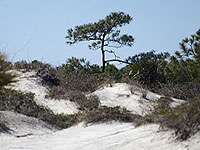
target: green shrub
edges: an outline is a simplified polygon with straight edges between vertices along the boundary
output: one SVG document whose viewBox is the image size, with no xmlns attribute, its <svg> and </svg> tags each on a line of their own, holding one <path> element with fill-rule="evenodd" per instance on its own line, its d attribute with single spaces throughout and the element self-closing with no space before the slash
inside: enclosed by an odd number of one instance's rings
<svg viewBox="0 0 200 150">
<path fill-rule="evenodd" d="M 188 83 L 194 81 L 200 82 L 200 71 L 196 68 L 200 68 L 200 64 L 199 61 L 197 61 L 190 59 L 181 59 L 174 57 L 176 56 L 171 56 L 173 57 L 170 57 L 170 60 L 168 64 L 164 69 L 164 74 L 166 78 L 168 81 L 169 82 L 176 84 L 183 84 Z"/>
<path fill-rule="evenodd" d="M 100 85 L 111 82 L 113 80 L 110 77 L 104 74 L 95 73 L 91 74 L 85 73 L 79 73 L 71 72 L 71 73 L 64 71 L 66 70 L 59 69 L 56 73 L 56 75 L 59 80 L 62 87 L 67 88 L 71 90 L 73 90 L 83 92 L 92 92 L 96 90 Z"/>
<path fill-rule="evenodd" d="M 79 91 L 73 91 L 62 87 L 56 86 L 51 88 L 50 87 L 48 95 L 45 97 L 48 97 L 56 99 L 66 99 L 76 103 L 81 111 L 88 111 L 99 107 L 100 105 L 100 101 L 97 96 L 92 96 L 94 95 L 87 97 L 81 92 Z"/>
<path fill-rule="evenodd" d="M 79 59 L 72 57 L 66 61 L 66 64 L 63 64 L 63 65 L 56 68 L 56 75 L 57 77 L 61 82 L 62 87 L 69 88 L 67 89 L 83 92 L 92 92 L 96 90 L 99 86 L 108 82 L 115 80 L 115 74 L 117 74 L 118 69 L 113 65 L 109 65 L 108 64 L 106 73 L 101 73 L 101 68 L 97 65 L 91 65 L 90 62 L 89 62 L 82 58 L 83 59 Z"/>
<path fill-rule="evenodd" d="M 48 123 L 49 123 L 54 126 L 60 129 L 67 128 L 72 126 L 76 124 L 81 122 L 82 120 L 82 114 L 80 113 L 73 114 L 67 115 L 61 114 L 57 114 L 49 113 L 51 114 L 46 113 L 41 119 L 42 120 Z"/>
<path fill-rule="evenodd" d="M 10 63 L 6 61 L 4 55 L 0 53 L 0 89 L 4 86 L 9 84 L 10 83 L 17 81 L 15 80 L 16 76 L 12 71 L 12 68 Z"/>
<path fill-rule="evenodd" d="M 68 72 L 70 73 L 74 72 L 75 73 L 89 73 L 89 71 L 92 71 L 91 68 L 90 62 L 86 61 L 87 60 L 83 58 L 79 59 L 74 57 L 67 59 L 66 64 L 63 64 L 62 67 L 63 68 Z"/>
<path fill-rule="evenodd" d="M 46 96 L 45 95 L 46 98 L 61 99 L 69 99 L 69 96 L 72 91 L 67 88 L 66 88 L 62 86 L 51 86 L 53 87 L 48 88 L 48 92 Z"/>
<path fill-rule="evenodd" d="M 56 114 L 56 115 L 49 109 L 42 106 L 37 105 L 35 101 L 34 100 L 34 94 L 30 93 L 24 93 L 22 92 L 9 89 L 2 89 L 4 90 L 0 91 L 0 111 L 11 111 L 23 114 L 28 116 L 37 118 L 42 120 L 58 128 L 66 128 L 71 126 L 79 122 L 79 116 L 81 116 L 81 114 L 66 115 L 62 114 Z"/>
<path fill-rule="evenodd" d="M 72 93 L 71 93 L 69 97 L 69 100 L 75 102 L 77 105 L 78 103 L 79 109 L 79 110 L 83 111 L 87 111 L 98 108 L 100 105 L 100 101 L 98 97 L 96 96 L 91 96 L 87 97 L 83 94 L 79 93 L 74 93 L 76 92 Z"/>
<path fill-rule="evenodd" d="M 165 95 L 165 96 L 177 98 L 185 100 L 190 100 L 200 95 L 200 82 L 196 82 L 194 81 L 192 82 L 191 82 L 183 84 L 184 83 L 176 84 L 171 83 L 165 84 L 164 84 L 160 87 L 156 89 L 155 88 L 155 92 L 161 95 Z"/>
<path fill-rule="evenodd" d="M 42 68 L 48 68 L 46 69 L 52 68 L 50 65 L 39 61 L 35 60 L 29 63 L 30 62 L 24 61 L 23 60 L 21 61 L 15 62 L 14 67 L 19 70 L 23 70 L 28 71 L 36 70 L 36 71 Z"/>
<path fill-rule="evenodd" d="M 58 129 L 67 128 L 78 123 L 82 121 L 84 121 L 88 124 L 89 123 L 96 123 L 113 121 L 128 122 L 136 122 L 141 119 L 141 116 L 132 114 L 127 110 L 125 108 L 123 109 L 119 107 L 114 107 L 114 108 L 103 106 L 105 107 L 101 107 L 99 106 L 100 104 L 99 99 L 95 96 L 91 96 L 87 98 L 85 96 L 78 93 L 70 96 L 70 100 L 71 100 L 78 104 L 80 109 L 84 113 L 78 113 L 69 115 L 59 114 L 55 114 L 49 109 L 42 106 L 37 105 L 34 100 L 34 94 L 30 93 L 25 93 L 18 91 L 7 89 L 5 89 L 1 91 L 0 96 L 0 111 L 11 111 L 23 114 L 28 116 L 37 118 L 42 120 L 58 128 Z"/>
<path fill-rule="evenodd" d="M 141 53 L 139 54 L 128 58 L 127 60 L 133 64 L 129 65 L 128 65 L 123 68 L 122 67 L 122 72 L 127 73 L 128 71 L 128 75 L 130 79 L 139 81 L 140 82 L 143 84 L 144 84 L 151 88 L 159 83 L 165 83 L 166 81 L 166 79 L 164 75 L 164 69 L 167 64 L 167 60 L 166 60 L 169 56 L 169 54 L 167 53 L 162 53 L 156 54 L 155 51 L 149 51 L 151 52 Z"/>
<path fill-rule="evenodd" d="M 141 118 L 141 116 L 139 115 L 132 114 L 132 113 L 124 108 L 123 109 L 119 107 L 109 107 L 103 106 L 98 109 L 93 109 L 93 110 L 88 112 L 85 117 L 85 120 L 87 124 L 92 123 L 99 123 L 112 121 L 127 122 L 135 122 Z"/>
<path fill-rule="evenodd" d="M 154 106 L 154 111 L 150 114 L 144 117 L 141 124 L 151 123 L 155 123 L 160 124 L 160 129 L 163 130 L 168 129 L 172 129 L 175 133 L 176 136 L 181 140 L 186 140 L 199 131 L 200 131 L 199 125 L 200 119 L 200 98 L 197 98 L 186 102 L 174 108 L 170 108 L 171 99 L 166 97 L 165 98 L 163 97 L 158 101 L 157 105 Z"/>
<path fill-rule="evenodd" d="M 116 81 L 120 81 L 121 80 L 123 76 L 121 70 L 120 70 L 113 64 L 107 64 L 105 68 L 105 73 L 103 74 L 105 74 L 111 78 Z"/>
</svg>

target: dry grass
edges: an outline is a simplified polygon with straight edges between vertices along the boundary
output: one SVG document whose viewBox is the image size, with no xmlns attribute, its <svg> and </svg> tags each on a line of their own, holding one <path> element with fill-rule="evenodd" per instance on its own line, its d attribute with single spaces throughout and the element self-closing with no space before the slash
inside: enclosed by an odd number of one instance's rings
<svg viewBox="0 0 200 150">
<path fill-rule="evenodd" d="M 56 99 L 64 99 L 69 100 L 75 103 L 79 106 L 79 110 L 82 111 L 86 111 L 98 108 L 100 105 L 100 101 L 98 97 L 93 95 L 88 97 L 85 96 L 82 92 L 78 91 L 73 91 L 68 89 L 62 88 L 64 87 L 56 86 L 58 87 L 53 87 L 49 89 L 49 92 L 47 96 L 45 97 L 48 97 Z"/>
<path fill-rule="evenodd" d="M 199 96 L 200 92 L 200 83 L 198 82 L 189 82 L 191 83 L 181 84 L 173 84 L 171 83 L 162 85 L 160 88 L 156 89 L 156 92 L 162 95 L 163 95 L 176 98 L 187 100 L 190 100 L 198 96 Z"/>
<path fill-rule="evenodd" d="M 18 91 L 7 89 L 2 89 L 4 90 L 0 91 L 0 111 L 11 111 L 23 114 L 28 116 L 37 118 L 42 120 L 58 128 L 66 128 L 71 126 L 79 122 L 79 116 L 82 114 L 65 115 L 61 114 L 57 115 L 55 114 L 49 109 L 42 106 L 37 105 L 35 101 L 34 100 L 34 94 L 30 93 L 25 93 Z"/>
<path fill-rule="evenodd" d="M 200 126 L 199 128 L 200 122 L 200 98 L 197 98 L 186 102 L 174 108 L 170 107 L 170 103 L 173 101 L 168 97 L 162 97 L 157 103 L 154 107 L 154 111 L 150 114 L 146 115 L 139 123 L 140 124 L 156 123 L 160 125 L 160 130 L 165 130 L 170 129 L 174 131 L 178 139 L 182 140 L 186 140 L 192 136 L 193 135 L 200 131 Z"/>
<path fill-rule="evenodd" d="M 86 114 L 85 119 L 85 120 L 87 124 L 92 123 L 102 123 L 113 121 L 125 122 L 129 122 L 133 123 L 140 119 L 141 117 L 142 116 L 133 114 L 129 111 L 124 108 L 116 107 L 109 107 L 103 106 L 98 109 L 94 109 Z"/>
<path fill-rule="evenodd" d="M 44 63 L 40 61 L 35 60 L 31 62 L 23 61 L 24 60 L 16 62 L 15 61 L 14 68 L 18 70 L 22 70 L 26 72 L 29 71 L 36 70 L 36 71 L 42 68 L 53 68 L 48 64 Z"/>
</svg>

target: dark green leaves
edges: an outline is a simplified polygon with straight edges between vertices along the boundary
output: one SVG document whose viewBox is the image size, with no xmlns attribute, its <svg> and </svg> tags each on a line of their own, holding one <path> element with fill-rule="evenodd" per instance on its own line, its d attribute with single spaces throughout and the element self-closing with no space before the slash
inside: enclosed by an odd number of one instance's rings
<svg viewBox="0 0 200 150">
<path fill-rule="evenodd" d="M 128 15 L 127 15 L 122 12 L 116 13 L 118 12 L 114 12 L 112 13 L 108 16 L 105 18 L 106 24 L 107 22 L 107 27 L 114 28 L 114 27 L 118 28 L 116 27 L 121 27 L 126 24 L 128 24 L 132 21 L 132 17 Z"/>
<path fill-rule="evenodd" d="M 187 57 L 191 57 L 198 61 L 200 61 L 200 28 L 196 33 L 195 35 L 191 35 L 191 37 L 190 38 L 186 38 L 183 40 L 182 41 L 180 44 L 180 48 L 182 49 L 181 55 Z"/>
<path fill-rule="evenodd" d="M 118 28 L 130 23 L 132 21 L 132 17 L 127 14 L 125 14 L 122 12 L 114 12 L 109 15 L 104 18 L 106 19 L 102 19 L 97 22 L 77 26 L 76 25 L 74 29 L 69 29 L 66 37 L 67 41 L 67 44 L 71 45 L 79 42 L 86 41 L 90 41 L 92 42 L 89 46 L 90 49 L 95 50 L 100 50 L 102 55 L 102 72 L 106 71 L 105 70 L 105 63 L 108 62 L 114 61 L 125 62 L 116 58 L 118 58 L 113 49 L 114 48 L 119 48 L 125 46 L 133 46 L 134 40 L 134 38 L 130 35 L 120 35 L 120 31 Z M 107 60 L 105 60 L 105 53 L 110 53 L 114 54 L 115 59 Z M 113 48 L 111 49 L 108 48 Z"/>
<path fill-rule="evenodd" d="M 129 15 L 123 14 L 125 13 L 121 12 L 118 13 L 115 12 L 105 17 L 107 18 L 100 20 L 97 22 L 77 26 L 76 25 L 74 29 L 69 29 L 67 33 L 66 40 L 67 38 L 67 44 L 74 44 L 81 41 L 95 41 L 97 40 L 98 42 L 93 43 L 89 46 L 90 48 L 94 47 L 96 49 L 97 47 L 99 48 L 101 47 L 96 46 L 102 44 L 98 41 L 108 41 L 117 42 L 128 46 L 132 46 L 134 40 L 132 36 L 128 35 L 124 35 L 120 37 L 120 30 L 116 29 L 119 27 L 121 27 L 125 25 L 125 24 L 129 24 L 132 19 Z"/>
</svg>

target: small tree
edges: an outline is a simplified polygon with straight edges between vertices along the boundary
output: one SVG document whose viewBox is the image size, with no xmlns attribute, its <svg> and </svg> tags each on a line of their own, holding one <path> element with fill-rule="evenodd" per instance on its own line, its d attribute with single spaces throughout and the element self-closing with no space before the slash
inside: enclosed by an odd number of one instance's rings
<svg viewBox="0 0 200 150">
<path fill-rule="evenodd" d="M 191 35 L 191 37 L 183 39 L 181 43 L 180 44 L 181 51 L 176 51 L 176 58 L 174 57 L 171 58 L 168 67 L 168 71 L 167 71 L 170 75 L 172 81 L 176 83 L 188 83 L 193 81 L 198 82 L 200 81 L 200 28 L 196 33 L 196 34 Z"/>
<path fill-rule="evenodd" d="M 149 51 L 151 52 L 141 53 L 128 58 L 128 61 L 132 63 L 132 64 L 123 68 L 122 71 L 125 70 L 125 72 L 129 71 L 129 77 L 133 79 L 135 79 L 146 85 L 150 87 L 152 87 L 159 83 L 165 83 L 165 81 L 164 70 L 167 64 L 167 58 L 169 57 L 169 53 L 160 53 L 156 54 L 155 51 Z"/>
<path fill-rule="evenodd" d="M 181 43 L 180 44 L 180 48 L 183 50 L 180 52 L 177 51 L 176 54 L 177 56 L 181 57 L 185 56 L 183 57 L 191 57 L 195 59 L 196 61 L 200 61 L 200 28 L 196 33 L 196 34 L 190 36 L 192 37 L 183 39 Z"/>
<path fill-rule="evenodd" d="M 165 67 L 164 71 L 166 79 L 172 83 L 178 84 L 189 83 L 193 81 L 200 81 L 200 75 L 199 66 L 194 60 L 190 59 L 185 59 L 187 60 L 180 59 L 180 60 L 175 57 L 176 56 L 171 56 L 168 65 Z"/>
<path fill-rule="evenodd" d="M 90 41 L 92 42 L 89 46 L 90 49 L 95 50 L 100 50 L 102 55 L 102 72 L 104 72 L 106 63 L 113 61 L 116 61 L 124 63 L 128 63 L 128 62 L 121 60 L 117 57 L 113 48 L 120 48 L 124 46 L 133 46 L 134 40 L 134 38 L 130 35 L 124 34 L 126 35 L 120 35 L 120 31 L 118 28 L 130 23 L 132 21 L 132 17 L 122 12 L 116 13 L 118 12 L 114 12 L 109 15 L 105 17 L 106 18 L 98 21 L 98 22 L 86 24 L 78 26 L 77 27 L 76 25 L 74 29 L 69 29 L 66 37 L 67 41 L 67 44 L 71 45 L 82 41 Z M 115 58 L 114 59 L 106 60 L 106 52 L 114 54 Z"/>
</svg>

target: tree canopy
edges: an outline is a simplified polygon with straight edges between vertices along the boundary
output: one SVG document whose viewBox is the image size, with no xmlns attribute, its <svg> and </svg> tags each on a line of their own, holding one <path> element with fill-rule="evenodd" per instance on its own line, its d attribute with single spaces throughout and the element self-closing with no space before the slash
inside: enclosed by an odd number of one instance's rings
<svg viewBox="0 0 200 150">
<path fill-rule="evenodd" d="M 176 54 L 177 56 L 182 57 L 191 57 L 198 61 L 200 61 L 200 29 L 196 32 L 197 33 L 190 36 L 192 37 L 183 39 L 181 43 L 180 42 L 180 47 L 182 51 L 180 52 L 177 51 Z"/>
<path fill-rule="evenodd" d="M 101 50 L 102 56 L 102 72 L 106 71 L 105 70 L 105 66 L 107 62 L 116 61 L 120 62 L 129 63 L 127 62 L 119 59 L 119 58 L 115 53 L 114 49 L 116 48 L 120 48 L 124 46 L 133 46 L 134 40 L 133 36 L 125 34 L 123 35 L 120 34 L 121 31 L 118 28 L 130 23 L 132 21 L 132 17 L 122 12 L 112 12 L 111 14 L 105 17 L 105 19 L 100 20 L 97 22 L 77 26 L 76 25 L 74 29 L 68 29 L 67 36 L 66 35 L 67 43 L 67 44 L 71 45 L 79 42 L 86 41 L 91 41 L 91 43 L 89 46 L 90 49 L 95 50 Z M 111 53 L 114 55 L 114 59 L 106 60 L 105 52 L 106 53 Z"/>
</svg>

